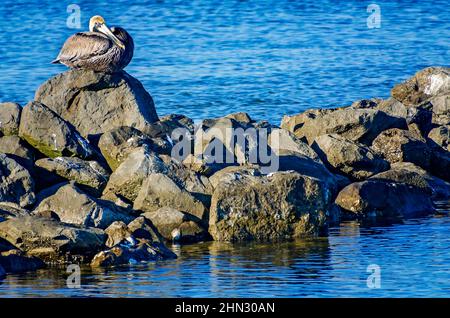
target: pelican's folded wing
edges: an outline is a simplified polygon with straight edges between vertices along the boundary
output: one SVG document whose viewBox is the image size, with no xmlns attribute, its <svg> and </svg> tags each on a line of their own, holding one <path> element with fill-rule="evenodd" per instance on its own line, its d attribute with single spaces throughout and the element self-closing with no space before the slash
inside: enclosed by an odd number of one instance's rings
<svg viewBox="0 0 450 318">
<path fill-rule="evenodd" d="M 98 56 L 103 54 L 107 52 L 111 47 L 112 43 L 107 37 L 100 33 L 96 32 L 81 32 L 73 35 L 67 39 L 62 48 L 56 60 L 62 62 L 62 63 L 73 62 L 82 60 L 86 60 L 94 56 Z"/>
</svg>

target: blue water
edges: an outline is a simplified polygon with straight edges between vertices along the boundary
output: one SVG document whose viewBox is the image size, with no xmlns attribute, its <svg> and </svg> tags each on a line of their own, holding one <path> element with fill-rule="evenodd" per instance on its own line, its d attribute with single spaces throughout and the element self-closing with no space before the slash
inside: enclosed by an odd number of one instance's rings
<svg viewBox="0 0 450 318">
<path fill-rule="evenodd" d="M 65 39 L 76 31 L 86 30 L 89 17 L 95 14 L 102 14 L 108 23 L 125 27 L 134 37 L 136 46 L 135 57 L 126 70 L 141 81 L 154 98 L 159 114 L 181 113 L 196 119 L 221 116 L 234 111 L 246 111 L 256 119 L 266 119 L 278 124 L 283 114 L 293 114 L 312 107 L 344 106 L 359 98 L 387 97 L 393 85 L 409 77 L 418 70 L 431 65 L 450 65 L 450 7 L 447 1 L 327 1 L 297 0 L 222 1 L 204 0 L 176 1 L 83 1 L 39 1 L 3 0 L 0 7 L 0 101 L 15 101 L 23 104 L 32 99 L 36 88 L 49 77 L 65 70 L 63 66 L 48 64 L 57 54 Z M 20 296 L 131 296 L 282 297 L 310 297 L 450 296 L 450 220 L 446 206 L 443 216 L 420 219 L 386 227 L 365 228 L 355 223 L 345 223 L 331 230 L 328 238 L 271 245 L 248 244 L 234 245 L 211 242 L 173 248 L 180 257 L 176 260 L 95 271 L 83 268 L 82 289 L 67 289 L 64 270 L 50 269 L 19 275 L 9 275 L 0 282 L 0 297 Z M 82 30 L 69 29 L 66 25 L 67 5 L 75 2 L 81 9 Z M 381 7 L 381 29 L 367 28 L 367 6 L 373 2 Z M 372 263 L 381 267 L 381 289 L 367 288 L 367 267 Z"/>
<path fill-rule="evenodd" d="M 363 228 L 353 221 L 331 229 L 329 237 L 281 244 L 247 244 L 239 245 L 211 242 L 171 248 L 179 255 L 179 259 L 141 265 L 124 266 L 110 270 L 94 270 L 83 268 L 80 289 L 69 289 L 66 284 L 67 274 L 62 270 L 42 270 L 24 275 L 10 275 L 0 282 L 0 297 L 65 297 L 69 296 L 112 297 L 450 297 L 450 235 L 450 217 L 444 216 L 413 220 L 388 227 Z M 369 265 L 378 265 L 380 270 L 380 288 L 369 288 L 366 281 L 372 273 L 367 271 Z"/>
<path fill-rule="evenodd" d="M 212 0 L 166 1 L 72 1 L 43 1 L 3 0 L 0 5 L 0 101 L 15 101 L 24 103 L 33 98 L 35 89 L 49 77 L 63 71 L 65 67 L 48 64 L 56 56 L 66 38 L 75 32 L 87 29 L 89 17 L 95 14 L 102 14 L 110 25 L 122 25 L 134 36 L 136 47 L 135 56 L 127 71 L 139 79 L 155 98 L 158 114 L 182 113 L 196 119 L 219 116 L 236 111 L 248 111 L 255 119 L 266 119 L 278 124 L 283 114 L 293 114 L 312 107 L 345 106 L 357 99 L 375 97 L 387 97 L 393 85 L 407 78 L 422 68 L 433 65 L 450 65 L 450 7 L 447 0 L 423 1 L 378 1 L 298 0 L 218 1 Z M 80 5 L 82 26 L 80 30 L 71 29 L 66 26 L 67 6 L 73 3 Z M 367 25 L 367 5 L 377 3 L 381 9 L 381 28 L 369 29 Z"/>
</svg>

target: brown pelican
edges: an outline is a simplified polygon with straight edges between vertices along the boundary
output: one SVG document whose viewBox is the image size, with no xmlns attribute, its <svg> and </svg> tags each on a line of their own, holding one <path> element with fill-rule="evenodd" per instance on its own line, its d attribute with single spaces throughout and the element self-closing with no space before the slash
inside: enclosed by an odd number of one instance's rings
<svg viewBox="0 0 450 318">
<path fill-rule="evenodd" d="M 68 38 L 64 44 L 58 56 L 52 63 L 57 64 L 59 63 L 75 69 L 87 69 L 102 72 L 106 72 L 110 73 L 119 71 L 128 65 L 133 56 L 134 46 L 133 39 L 126 30 L 120 27 L 114 27 L 108 28 L 103 18 L 97 15 L 91 18 L 89 24 L 89 32 L 83 32 L 77 33 Z"/>
</svg>

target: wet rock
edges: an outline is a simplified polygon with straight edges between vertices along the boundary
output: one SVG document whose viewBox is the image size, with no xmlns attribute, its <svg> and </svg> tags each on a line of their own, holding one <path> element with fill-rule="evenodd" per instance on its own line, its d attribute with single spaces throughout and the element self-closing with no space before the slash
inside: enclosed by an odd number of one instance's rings
<svg viewBox="0 0 450 318">
<path fill-rule="evenodd" d="M 317 235 L 327 227 L 327 217 L 329 204 L 330 192 L 319 180 L 292 172 L 278 172 L 271 175 L 262 177 L 244 176 L 238 180 L 222 183 L 217 186 L 213 195 L 210 215 L 209 232 L 215 240 L 222 241 L 263 240 L 275 240 Z"/>
<path fill-rule="evenodd" d="M 122 246 L 116 246 L 106 251 L 102 251 L 94 257 L 91 263 L 91 267 L 109 267 L 124 264 L 133 264 L 142 262 L 155 261 L 173 258 L 177 256 L 160 243 L 150 242 L 140 242 L 134 247 Z"/>
<path fill-rule="evenodd" d="M 151 144 L 151 140 L 138 130 L 132 127 L 125 127 L 123 126 L 104 133 L 100 138 L 98 146 L 102 154 L 110 167 L 114 172 L 118 167 L 128 156 L 132 152 L 146 143 L 149 147 Z"/>
<path fill-rule="evenodd" d="M 167 168 L 162 160 L 153 152 L 147 147 L 140 147 L 130 153 L 124 161 L 111 175 L 104 191 L 105 196 L 109 192 L 110 192 L 123 197 L 132 202 L 136 199 L 141 188 L 143 182 L 151 173 L 167 173 Z"/>
<path fill-rule="evenodd" d="M 164 207 L 152 212 L 148 212 L 143 214 L 144 217 L 150 220 L 157 230 L 165 239 L 169 241 L 192 242 L 196 242 L 207 239 L 208 234 L 202 226 L 198 224 L 198 221 L 190 215 L 169 207 Z"/>
<path fill-rule="evenodd" d="M 335 134 L 330 135 L 323 135 L 316 138 L 313 144 L 313 147 L 329 168 L 335 171 L 346 175 L 352 178 L 359 180 L 365 179 L 379 172 L 389 169 L 389 163 L 379 157 L 368 147 L 362 144 L 348 140 Z"/>
<path fill-rule="evenodd" d="M 391 165 L 391 169 L 372 176 L 370 179 L 388 182 L 395 182 L 404 183 L 419 188 L 428 193 L 432 193 L 433 198 L 438 199 L 446 199 L 450 197 L 450 183 L 444 181 L 430 174 L 423 169 L 409 162 L 399 162 Z"/>
<path fill-rule="evenodd" d="M 35 210 L 37 212 L 49 210 L 55 212 L 59 217 L 61 221 L 69 224 L 80 225 L 88 227 L 96 227 L 104 229 L 115 221 L 120 221 L 129 222 L 134 218 L 130 211 L 114 205 L 113 203 L 99 199 L 95 199 L 84 193 L 73 184 L 68 184 L 58 189 L 55 194 L 43 200 Z"/>
<path fill-rule="evenodd" d="M 41 268 L 45 267 L 45 263 L 37 257 L 32 257 L 24 255 L 22 251 L 15 249 L 0 253 L 0 267 L 2 267 L 6 273 L 18 273 L 30 271 L 34 271 Z"/>
<path fill-rule="evenodd" d="M 360 182 L 353 183 L 344 188 L 338 195 L 335 202 L 343 209 L 356 217 L 369 218 L 379 220 L 386 218 L 400 218 L 415 217 L 429 214 L 435 212 L 431 199 L 431 194 L 421 188 L 409 185 L 404 183 L 388 182 L 377 180 L 368 180 Z"/>
<path fill-rule="evenodd" d="M 144 212 L 152 212 L 164 207 L 170 207 L 186 213 L 191 214 L 202 220 L 206 220 L 207 216 L 207 209 L 203 203 L 187 191 L 183 189 L 167 176 L 159 173 L 149 175 L 142 185 L 141 189 L 134 203 L 134 209 L 143 211 Z"/>
<path fill-rule="evenodd" d="M 19 129 L 19 136 L 28 142 L 32 146 L 45 155 L 52 158 L 63 156 L 71 157 L 76 156 L 82 158 L 87 158 L 92 156 L 94 152 L 88 142 L 81 137 L 71 124 L 65 121 L 54 112 L 44 105 L 37 102 L 32 102 L 23 107 L 21 122 Z"/>
<path fill-rule="evenodd" d="M 139 216 L 129 223 L 127 227 L 133 237 L 137 239 L 141 239 L 148 240 L 154 242 L 161 242 L 162 238 L 155 228 L 153 224 L 149 220 L 142 216 Z"/>
<path fill-rule="evenodd" d="M 428 135 L 428 139 L 429 138 L 434 142 L 445 150 L 450 152 L 450 125 L 443 125 L 445 126 L 440 126 L 433 129 L 432 129 Z"/>
<path fill-rule="evenodd" d="M 69 70 L 50 79 L 40 86 L 35 95 L 35 100 L 46 105 L 67 121 L 73 124 L 83 137 L 89 138 L 121 126 L 134 127 L 142 131 L 148 124 L 158 120 L 152 98 L 139 81 L 123 71 L 112 74 L 101 73 L 85 70 Z"/>
<path fill-rule="evenodd" d="M 0 238 L 4 239 L 12 244 L 19 249 L 27 253 L 28 256 L 35 256 L 43 260 L 48 263 L 82 262 L 88 260 L 103 247 L 105 239 L 103 231 L 98 229 L 85 229 L 72 226 L 45 218 L 41 218 L 33 216 L 26 216 L 11 219 L 0 223 Z"/>
<path fill-rule="evenodd" d="M 35 162 L 36 166 L 57 174 L 58 175 L 68 180 L 74 181 L 78 185 L 87 189 L 95 194 L 100 194 L 106 185 L 107 181 L 109 177 L 109 173 L 96 161 L 85 161 L 81 159 L 73 157 L 57 157 L 53 159 L 49 158 L 40 159 Z"/>
<path fill-rule="evenodd" d="M 443 67 L 429 67 L 417 72 L 415 75 L 404 82 L 395 86 L 391 91 L 391 95 L 397 100 L 401 102 L 407 107 L 416 106 L 426 101 L 435 96 L 450 92 L 450 69 Z"/>
<path fill-rule="evenodd" d="M 105 229 L 105 233 L 107 236 L 107 240 L 105 244 L 106 246 L 111 248 L 121 243 L 131 236 L 131 234 L 127 226 L 124 222 L 120 221 L 115 221 L 109 226 Z"/>
<path fill-rule="evenodd" d="M 360 109 L 347 108 L 340 109 L 330 112 L 319 113 L 307 119 L 293 131 L 296 136 L 300 138 L 304 138 L 310 145 L 316 137 L 326 134 L 338 134 L 343 137 L 350 140 L 359 142 L 368 145 L 383 131 L 390 128 L 406 128 L 406 123 L 405 119 L 391 116 L 383 112 L 373 109 Z"/>
<path fill-rule="evenodd" d="M 6 103 L 0 103 L 0 136 L 17 135 L 19 130 L 19 126 L 21 113 L 21 106 L 16 103 L 8 102 Z"/>
<path fill-rule="evenodd" d="M 29 206 L 35 202 L 34 182 L 30 174 L 26 169 L 13 159 L 4 154 L 0 154 L 0 202 L 5 202 L 16 203 L 23 207 Z"/>
<path fill-rule="evenodd" d="M 394 129 L 389 129 L 380 134 L 373 142 L 372 147 L 373 150 L 391 163 L 400 162 L 411 162 L 425 169 L 429 169 L 432 155 L 431 149 L 428 147 L 424 139 L 412 132 L 406 130 Z"/>
</svg>

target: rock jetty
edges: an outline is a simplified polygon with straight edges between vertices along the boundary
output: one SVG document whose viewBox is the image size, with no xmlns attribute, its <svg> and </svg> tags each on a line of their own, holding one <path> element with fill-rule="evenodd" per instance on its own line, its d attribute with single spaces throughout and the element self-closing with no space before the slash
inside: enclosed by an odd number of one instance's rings
<svg viewBox="0 0 450 318">
<path fill-rule="evenodd" d="M 23 272 L 57 264 L 87 263 L 93 266 L 106 266 L 176 258 L 175 254 L 165 245 L 169 242 L 189 243 L 207 240 L 230 241 L 278 241 L 326 234 L 329 225 L 347 219 L 375 222 L 386 222 L 435 213 L 434 201 L 450 199 L 450 68 L 429 67 L 394 87 L 388 99 L 359 100 L 349 106 L 330 109 L 311 109 L 295 115 L 286 115 L 279 126 L 263 121 L 255 121 L 247 113 L 234 113 L 220 118 L 204 119 L 199 126 L 186 116 L 174 114 L 158 118 L 152 98 L 139 81 L 123 71 L 112 74 L 96 73 L 91 71 L 71 70 L 51 78 L 37 90 L 34 100 L 23 106 L 10 102 L 0 103 L 0 277 L 12 272 Z"/>
</svg>

